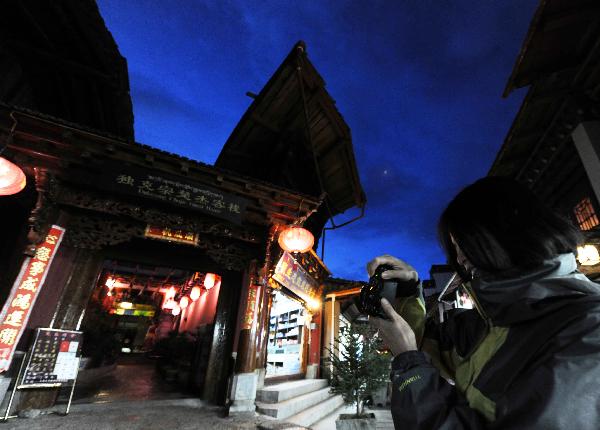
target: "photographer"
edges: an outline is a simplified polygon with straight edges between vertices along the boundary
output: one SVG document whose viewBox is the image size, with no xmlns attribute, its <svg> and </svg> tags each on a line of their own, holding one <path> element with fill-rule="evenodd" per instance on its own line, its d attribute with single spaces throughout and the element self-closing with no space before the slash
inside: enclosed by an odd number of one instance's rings
<svg viewBox="0 0 600 430">
<path fill-rule="evenodd" d="M 382 263 L 394 266 L 381 277 L 398 281 L 398 298 L 393 307 L 383 298 L 381 306 L 390 319 L 370 318 L 395 356 L 392 365 L 392 413 L 396 429 L 559 429 L 598 430 L 600 426 L 600 287 L 578 272 L 574 252 L 580 239 L 579 232 L 569 222 L 546 207 L 528 190 L 512 180 L 491 177 L 479 180 L 459 193 L 442 214 L 439 224 L 439 237 L 449 262 L 463 280 L 477 308 L 452 310 L 447 321 L 439 325 L 425 319 L 425 309 L 416 271 L 408 264 L 392 256 L 380 256 L 368 263 L 367 270 L 371 276 Z"/>
</svg>

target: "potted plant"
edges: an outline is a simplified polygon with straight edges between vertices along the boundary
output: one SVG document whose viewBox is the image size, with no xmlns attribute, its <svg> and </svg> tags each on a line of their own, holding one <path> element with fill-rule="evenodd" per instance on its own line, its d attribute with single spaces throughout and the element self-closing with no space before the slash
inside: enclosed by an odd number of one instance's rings
<svg viewBox="0 0 600 430">
<path fill-rule="evenodd" d="M 341 328 L 335 348 L 329 351 L 332 368 L 331 381 L 331 392 L 342 396 L 346 405 L 354 404 L 356 408 L 356 414 L 341 414 L 336 423 L 336 430 L 375 429 L 375 415 L 371 413 L 366 414 L 364 410 L 365 402 L 381 387 L 387 384 L 389 377 L 391 357 L 389 353 L 381 351 L 383 347 L 382 340 L 376 335 L 376 331 L 368 325 L 355 323 Z"/>
</svg>

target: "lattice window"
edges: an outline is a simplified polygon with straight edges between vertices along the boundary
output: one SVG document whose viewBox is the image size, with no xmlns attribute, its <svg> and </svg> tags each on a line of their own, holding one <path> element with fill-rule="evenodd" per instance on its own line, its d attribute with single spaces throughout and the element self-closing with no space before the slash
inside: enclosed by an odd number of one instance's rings
<svg viewBox="0 0 600 430">
<path fill-rule="evenodd" d="M 581 202 L 576 205 L 574 209 L 574 213 L 578 223 L 580 229 L 586 231 L 591 229 L 595 227 L 600 224 L 600 222 L 590 199 L 591 198 L 584 198 Z"/>
</svg>

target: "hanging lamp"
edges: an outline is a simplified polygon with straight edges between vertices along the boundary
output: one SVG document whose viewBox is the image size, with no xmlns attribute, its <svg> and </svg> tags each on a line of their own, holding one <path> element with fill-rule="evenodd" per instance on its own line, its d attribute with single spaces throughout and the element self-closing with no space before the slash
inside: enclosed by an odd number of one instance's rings
<svg viewBox="0 0 600 430">
<path fill-rule="evenodd" d="M 209 290 L 214 287 L 217 283 L 217 275 L 213 273 L 207 273 L 204 278 L 203 285 L 206 290 Z"/>
<path fill-rule="evenodd" d="M 26 177 L 23 171 L 20 167 L 3 157 L 0 157 L 0 196 L 13 195 L 23 190 L 26 184 Z"/>
<path fill-rule="evenodd" d="M 200 287 L 196 286 L 195 286 L 191 289 L 190 293 L 190 297 L 192 301 L 194 301 L 198 300 L 201 294 L 201 290 Z"/>
<path fill-rule="evenodd" d="M 188 307 L 189 303 L 189 298 L 186 296 L 181 297 L 181 298 L 179 302 L 179 306 L 181 309 L 185 309 Z"/>
<path fill-rule="evenodd" d="M 294 253 L 303 253 L 308 251 L 314 246 L 314 236 L 310 231 L 302 227 L 293 225 L 287 227 L 279 234 L 278 243 L 283 250 Z"/>
</svg>

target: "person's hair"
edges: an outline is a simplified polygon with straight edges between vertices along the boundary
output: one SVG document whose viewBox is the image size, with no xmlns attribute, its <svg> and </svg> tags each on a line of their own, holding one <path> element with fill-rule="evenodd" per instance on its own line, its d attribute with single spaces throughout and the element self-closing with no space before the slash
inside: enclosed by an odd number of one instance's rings
<svg viewBox="0 0 600 430">
<path fill-rule="evenodd" d="M 582 239 L 581 233 L 571 222 L 548 207 L 528 189 L 514 180 L 503 177 L 486 177 L 464 188 L 450 203 L 441 216 L 438 227 L 439 240 L 451 266 L 463 277 L 464 272 L 458 264 L 456 252 L 450 237 L 451 234 L 464 255 L 477 270 L 494 275 L 522 270 L 532 269 L 560 254 L 574 252 Z"/>
</svg>

